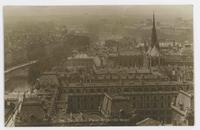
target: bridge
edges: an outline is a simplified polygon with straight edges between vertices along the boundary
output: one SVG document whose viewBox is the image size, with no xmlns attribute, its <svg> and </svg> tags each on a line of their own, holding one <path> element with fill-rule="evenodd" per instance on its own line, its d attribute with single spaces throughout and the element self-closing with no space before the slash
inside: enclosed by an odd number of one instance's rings
<svg viewBox="0 0 200 130">
<path fill-rule="evenodd" d="M 27 75 L 27 71 L 26 73 L 25 69 L 32 65 L 37 63 L 39 61 L 37 60 L 32 60 L 34 61 L 30 61 L 26 63 L 12 67 L 4 71 L 5 77 L 5 82 L 6 82 L 12 77 L 22 76 Z"/>
<path fill-rule="evenodd" d="M 38 62 L 38 60 L 32 60 L 34 61 L 30 61 L 26 63 L 16 66 L 10 68 L 4 71 L 6 72 L 3 73 L 7 74 L 13 71 L 24 68 L 25 67 L 29 66 Z"/>
</svg>

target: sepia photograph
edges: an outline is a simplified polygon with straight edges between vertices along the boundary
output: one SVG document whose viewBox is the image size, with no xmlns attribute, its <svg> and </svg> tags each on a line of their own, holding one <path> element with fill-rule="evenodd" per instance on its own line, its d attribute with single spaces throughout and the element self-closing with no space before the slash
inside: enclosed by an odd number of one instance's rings
<svg viewBox="0 0 200 130">
<path fill-rule="evenodd" d="M 194 87 L 193 14 L 193 5 L 81 5 L 67 5 L 63 6 L 3 6 L 4 62 L 4 127 L 33 127 L 42 126 L 48 127 L 95 126 L 194 126 Z"/>
</svg>

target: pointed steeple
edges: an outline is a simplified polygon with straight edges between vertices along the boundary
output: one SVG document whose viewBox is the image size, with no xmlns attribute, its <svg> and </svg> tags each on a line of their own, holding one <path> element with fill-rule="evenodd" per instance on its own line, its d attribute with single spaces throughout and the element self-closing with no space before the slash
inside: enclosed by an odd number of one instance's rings
<svg viewBox="0 0 200 130">
<path fill-rule="evenodd" d="M 151 48 L 156 47 L 158 50 L 159 48 L 159 44 L 157 38 L 156 28 L 155 21 L 155 16 L 153 11 L 153 25 L 152 29 L 151 42 Z"/>
</svg>

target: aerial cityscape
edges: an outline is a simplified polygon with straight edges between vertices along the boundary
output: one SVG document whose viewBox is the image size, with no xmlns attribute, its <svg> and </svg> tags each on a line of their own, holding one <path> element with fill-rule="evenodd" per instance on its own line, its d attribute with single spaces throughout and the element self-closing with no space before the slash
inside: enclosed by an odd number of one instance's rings
<svg viewBox="0 0 200 130">
<path fill-rule="evenodd" d="M 4 74 L 5 86 L 4 99 L 5 111 L 4 118 L 6 127 L 31 126 L 194 126 L 194 100 L 193 33 L 193 17 L 192 6 L 188 5 L 116 5 L 114 6 L 31 6 L 8 6 L 4 7 Z"/>
</svg>

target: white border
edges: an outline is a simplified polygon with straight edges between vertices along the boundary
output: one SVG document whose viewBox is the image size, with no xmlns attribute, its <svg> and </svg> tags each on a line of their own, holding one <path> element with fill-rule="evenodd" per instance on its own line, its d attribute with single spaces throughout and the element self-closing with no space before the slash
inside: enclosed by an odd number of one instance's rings
<svg viewBox="0 0 200 130">
<path fill-rule="evenodd" d="M 0 55 L 0 73 L 1 71 L 0 80 L 0 94 L 1 98 L 0 105 L 0 126 L 4 128 L 5 129 L 9 129 L 11 128 L 6 128 L 4 126 L 4 106 L 3 102 L 4 90 L 4 72 L 3 41 L 3 6 L 16 5 L 22 5 L 27 6 L 25 5 L 46 6 L 50 6 L 62 5 L 60 6 L 69 5 L 130 5 L 128 4 L 137 5 L 186 5 L 188 4 L 193 5 L 193 14 L 194 44 L 194 59 L 195 79 L 194 83 L 195 87 L 195 126 L 189 127 L 191 126 L 183 127 L 180 126 L 176 127 L 172 126 L 164 127 L 157 127 L 159 126 L 153 127 L 44 127 L 38 127 L 36 128 L 47 129 L 85 129 L 85 130 L 89 128 L 102 129 L 109 129 L 107 128 L 114 129 L 118 129 L 116 130 L 123 129 L 145 129 L 143 130 L 149 129 L 153 130 L 160 129 L 165 129 L 175 130 L 173 129 L 182 130 L 187 130 L 200 129 L 200 83 L 199 79 L 200 73 L 200 58 L 199 60 L 200 54 L 200 14 L 199 16 L 200 10 L 200 1 L 196 0 L 120 0 L 68 0 L 0 0 Z M 26 127 L 24 128 L 16 128 L 13 129 L 27 129 Z M 28 129 L 34 129 L 37 127 L 31 127 Z"/>
</svg>

